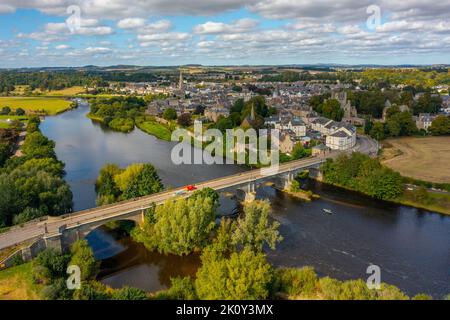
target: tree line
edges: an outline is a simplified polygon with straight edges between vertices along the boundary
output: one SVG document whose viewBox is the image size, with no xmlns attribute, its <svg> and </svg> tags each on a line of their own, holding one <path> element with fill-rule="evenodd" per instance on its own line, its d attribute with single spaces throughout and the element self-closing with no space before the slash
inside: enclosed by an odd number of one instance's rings
<svg viewBox="0 0 450 320">
<path fill-rule="evenodd" d="M 39 117 L 31 117 L 28 122 L 26 139 L 22 147 L 23 156 L 8 158 L 0 169 L 0 226 L 7 226 L 13 224 L 19 224 L 46 215 L 54 216 L 64 214 L 72 210 L 72 193 L 68 185 L 63 178 L 64 174 L 64 163 L 57 159 L 54 149 L 55 143 L 43 135 L 39 129 Z"/>
</svg>

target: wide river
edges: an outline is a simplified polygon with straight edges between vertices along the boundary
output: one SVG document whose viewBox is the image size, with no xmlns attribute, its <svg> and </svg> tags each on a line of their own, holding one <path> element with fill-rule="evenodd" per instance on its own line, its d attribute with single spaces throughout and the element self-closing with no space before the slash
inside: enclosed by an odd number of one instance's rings
<svg viewBox="0 0 450 320">
<path fill-rule="evenodd" d="M 308 187 L 321 195 L 321 199 L 310 203 L 305 203 L 292 198 L 269 187 L 259 188 L 257 197 L 271 200 L 273 211 L 272 217 L 281 223 L 280 231 L 284 239 L 278 246 L 276 251 L 268 251 L 268 258 L 275 266 L 313 266 L 320 276 L 329 276 L 341 279 L 367 278 L 366 269 L 372 263 L 381 267 L 381 280 L 399 287 L 410 295 L 423 292 L 439 298 L 450 292 L 450 217 L 403 206 L 399 206 L 373 200 L 357 194 L 316 183 L 310 182 Z M 174 165 L 169 157 L 174 143 L 159 140 L 136 129 L 128 134 L 113 132 L 85 117 L 89 107 L 82 105 L 78 109 L 53 117 L 47 117 L 41 126 L 42 132 L 56 142 L 56 154 L 66 165 L 66 178 L 72 189 L 74 197 L 74 210 L 81 210 L 95 206 L 95 180 L 101 167 L 107 163 L 116 163 L 123 166 L 136 162 L 149 162 L 155 166 L 165 186 L 180 186 L 228 175 L 245 170 L 241 167 L 232 165 Z M 113 287 L 136 286 L 151 291 L 168 287 L 171 277 L 179 275 L 194 275 L 199 265 L 199 257 L 192 255 L 187 257 L 165 256 L 147 250 L 127 237 L 102 228 L 91 233 L 88 239 L 98 259 L 102 260 L 100 279 Z M 223 214 L 231 213 L 236 206 L 233 200 L 221 196 L 221 210 Z M 332 210 L 333 214 L 325 214 L 323 208 Z"/>
</svg>

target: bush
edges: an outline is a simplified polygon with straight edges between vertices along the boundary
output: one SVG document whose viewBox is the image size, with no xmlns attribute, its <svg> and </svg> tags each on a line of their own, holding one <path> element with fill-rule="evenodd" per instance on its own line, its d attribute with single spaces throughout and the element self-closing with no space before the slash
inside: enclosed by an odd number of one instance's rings
<svg viewBox="0 0 450 320">
<path fill-rule="evenodd" d="M 412 299 L 413 300 L 433 300 L 433 299 L 430 295 L 424 294 L 419 294 L 415 295 Z"/>
<path fill-rule="evenodd" d="M 182 277 L 171 278 L 171 287 L 167 290 L 159 293 L 154 297 L 157 299 L 181 300 L 194 300 L 198 299 L 195 289 L 195 284 L 193 280 L 189 277 L 180 278 Z"/>
<path fill-rule="evenodd" d="M 312 267 L 306 267 L 299 269 L 295 268 L 281 269 L 276 270 L 275 276 L 274 287 L 276 291 L 280 292 L 285 293 L 292 296 L 297 296 L 302 295 L 307 296 L 311 295 L 315 293 L 318 280 L 315 272 Z"/>
<path fill-rule="evenodd" d="M 319 280 L 318 283 L 319 292 L 323 299 L 328 300 L 339 300 L 341 293 L 341 281 L 328 277 L 324 277 Z"/>
<path fill-rule="evenodd" d="M 73 297 L 73 291 L 69 290 L 67 286 L 66 282 L 64 278 L 57 278 L 52 284 L 47 286 L 42 290 L 41 294 L 45 300 L 71 300 Z"/>
<path fill-rule="evenodd" d="M 131 287 L 124 287 L 124 288 L 113 291 L 112 295 L 112 299 L 115 300 L 148 300 L 148 297 L 146 292 L 140 289 Z"/>
<path fill-rule="evenodd" d="M 78 300 L 107 300 L 111 299 L 111 295 L 107 292 L 107 287 L 101 283 L 97 281 L 85 281 L 81 283 L 81 287 L 79 290 L 75 290 L 73 299 Z"/>
<path fill-rule="evenodd" d="M 37 281 L 41 280 L 50 282 L 51 280 L 66 276 L 66 272 L 67 264 L 71 256 L 65 255 L 61 255 L 56 249 L 48 248 L 41 252 L 33 261 L 33 275 Z"/>
<path fill-rule="evenodd" d="M 96 261 L 92 250 L 86 240 L 79 240 L 72 245 L 71 249 L 71 253 L 72 257 L 70 261 L 70 265 L 76 265 L 80 268 L 81 274 L 81 279 L 83 280 L 94 279 L 97 274 L 99 270 L 99 262 Z"/>
</svg>

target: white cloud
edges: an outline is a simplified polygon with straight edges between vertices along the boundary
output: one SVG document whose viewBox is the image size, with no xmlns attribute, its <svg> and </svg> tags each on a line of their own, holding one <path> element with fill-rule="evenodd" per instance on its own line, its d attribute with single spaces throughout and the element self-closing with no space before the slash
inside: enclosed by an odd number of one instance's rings
<svg viewBox="0 0 450 320">
<path fill-rule="evenodd" d="M 142 18 L 127 18 L 119 21 L 117 24 L 118 27 L 124 29 L 134 29 L 139 28 L 144 26 L 146 22 L 146 20 Z"/>
<path fill-rule="evenodd" d="M 229 24 L 224 23 L 220 22 L 211 22 L 211 21 L 195 26 L 193 31 L 197 34 L 213 34 L 234 33 L 245 32 L 249 31 L 253 29 L 258 26 L 258 21 L 253 19 L 246 18 L 237 20 Z"/>
<path fill-rule="evenodd" d="M 87 47 L 84 51 L 89 54 L 104 54 L 112 52 L 112 49 L 104 47 Z"/>
<path fill-rule="evenodd" d="M 55 46 L 55 49 L 60 50 L 65 50 L 70 48 L 70 46 L 68 45 L 63 44 Z"/>
</svg>

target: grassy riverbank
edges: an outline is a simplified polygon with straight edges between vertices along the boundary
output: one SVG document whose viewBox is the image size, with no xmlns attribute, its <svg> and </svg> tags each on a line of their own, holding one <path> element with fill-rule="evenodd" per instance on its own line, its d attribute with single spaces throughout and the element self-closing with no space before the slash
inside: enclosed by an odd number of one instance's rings
<svg viewBox="0 0 450 320">
<path fill-rule="evenodd" d="M 437 194 L 428 192 L 430 202 L 424 203 L 418 201 L 411 198 L 408 191 L 405 191 L 401 196 L 394 199 L 384 200 L 376 199 L 380 201 L 384 201 L 396 204 L 401 205 L 412 207 L 429 211 L 435 212 L 446 215 L 450 215 L 450 194 Z M 365 193 L 342 185 L 321 181 L 321 183 L 330 185 L 366 196 L 371 196 Z M 371 197 L 375 200 L 376 198 Z"/>
<path fill-rule="evenodd" d="M 32 271 L 32 267 L 31 263 L 26 263 L 21 265 L 13 267 L 0 271 L 0 300 L 36 300 L 40 299 L 39 293 L 43 288 L 33 280 Z"/>
<path fill-rule="evenodd" d="M 167 141 L 171 141 L 171 135 L 172 133 L 168 127 L 155 121 L 151 120 L 145 120 L 143 121 L 138 121 L 136 122 L 136 126 L 141 130 L 148 134 L 152 135 L 159 139 Z"/>
</svg>

